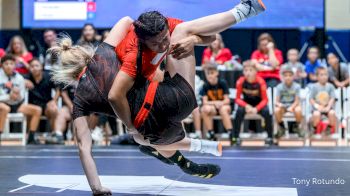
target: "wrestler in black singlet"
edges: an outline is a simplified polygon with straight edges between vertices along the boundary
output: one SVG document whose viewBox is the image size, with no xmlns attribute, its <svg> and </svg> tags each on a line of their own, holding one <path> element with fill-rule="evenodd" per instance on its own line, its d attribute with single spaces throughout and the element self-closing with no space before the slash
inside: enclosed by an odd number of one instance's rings
<svg viewBox="0 0 350 196">
<path fill-rule="evenodd" d="M 150 140 L 151 144 L 156 144 L 163 145 L 175 143 L 183 139 L 185 135 L 181 122 L 184 119 L 197 107 L 196 99 L 193 90 L 186 80 L 178 74 L 171 78 L 167 72 L 163 82 L 159 83 L 156 93 L 153 105 L 147 119 L 138 130 L 145 138 Z M 88 116 L 91 113 L 102 113 L 115 116 L 113 110 L 108 101 L 108 94 L 114 81 L 116 75 L 120 68 L 120 64 L 114 51 L 114 47 L 104 42 L 97 48 L 92 61 L 88 64 L 88 68 L 86 72 L 80 80 L 75 95 L 73 111 L 73 119 L 84 116 Z M 136 81 L 134 87 L 129 91 L 127 96 L 132 117 L 133 121 L 142 106 L 149 82 L 142 84 Z"/>
</svg>

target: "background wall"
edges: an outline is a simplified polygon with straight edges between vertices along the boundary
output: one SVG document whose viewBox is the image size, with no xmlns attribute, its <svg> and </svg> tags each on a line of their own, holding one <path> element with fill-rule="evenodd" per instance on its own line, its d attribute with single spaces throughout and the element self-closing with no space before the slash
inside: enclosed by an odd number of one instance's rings
<svg viewBox="0 0 350 196">
<path fill-rule="evenodd" d="M 326 0 L 326 25 L 328 29 L 346 30 L 350 29 L 350 0 Z"/>
<path fill-rule="evenodd" d="M 0 0 L 0 29 L 3 30 L 18 30 L 20 27 L 20 0 Z"/>
</svg>

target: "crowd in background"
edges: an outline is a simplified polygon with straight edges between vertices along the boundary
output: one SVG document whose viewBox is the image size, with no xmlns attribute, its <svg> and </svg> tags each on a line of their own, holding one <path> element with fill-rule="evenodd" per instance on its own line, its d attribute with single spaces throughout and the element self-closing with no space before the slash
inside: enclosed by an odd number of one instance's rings
<svg viewBox="0 0 350 196">
<path fill-rule="evenodd" d="M 350 84 L 348 65 L 341 63 L 338 56 L 333 53 L 327 54 L 326 62 L 320 60 L 320 50 L 316 47 L 309 47 L 307 51 L 307 62 L 300 62 L 299 49 L 289 49 L 286 55 L 287 60 L 283 60 L 283 54 L 278 48 L 271 35 L 267 33 L 262 33 L 257 41 L 258 48 L 252 52 L 250 59 L 241 63 L 242 77 L 238 79 L 235 86 L 229 86 L 224 78 L 219 78 L 219 70 L 221 66 L 227 69 L 237 66 L 237 62 L 229 48 L 225 48 L 223 38 L 218 34 L 216 40 L 204 50 L 201 65 L 205 73 L 205 78 L 196 77 L 196 92 L 199 108 L 193 111 L 192 118 L 194 123 L 195 137 L 215 139 L 215 130 L 212 117 L 219 116 L 226 131 L 231 135 L 232 144 L 240 144 L 240 130 L 246 114 L 260 114 L 264 120 L 263 127 L 267 132 L 267 144 L 273 144 L 273 124 L 275 120 L 279 128 L 276 137 L 281 137 L 287 128 L 283 122 L 283 115 L 289 112 L 295 116 L 296 121 L 292 129 L 302 137 L 302 131 L 301 122 L 303 118 L 302 107 L 299 94 L 301 89 L 310 88 L 310 103 L 312 107 L 312 115 L 311 122 L 315 135 L 321 134 L 321 122 L 325 116 L 330 123 L 327 124 L 330 134 L 335 133 L 337 120 L 334 108 L 335 98 L 335 89 L 346 87 Z M 69 127 L 73 105 L 75 85 L 65 86 L 54 84 L 50 79 L 50 71 L 60 65 L 59 58 L 46 53 L 46 49 L 56 45 L 57 35 L 53 29 L 44 30 L 43 37 L 46 46 L 44 52 L 36 57 L 28 50 L 24 41 L 21 36 L 13 36 L 6 49 L 0 49 L 1 66 L 0 71 L 0 134 L 4 131 L 6 120 L 8 113 L 22 112 L 28 119 L 28 144 L 37 144 L 36 133 L 43 115 L 49 124 L 51 133 L 45 139 L 45 144 L 64 144 L 64 133 Z M 115 130 L 115 119 L 100 115 L 90 115 L 89 125 L 94 140 L 101 140 L 106 122 Z M 87 23 L 83 28 L 81 38 L 75 43 L 82 46 L 87 45 L 97 46 L 108 34 L 108 30 L 99 36 L 94 26 Z M 269 111 L 268 103 L 272 101 L 267 97 L 267 91 L 269 87 L 276 89 L 274 111 Z M 235 99 L 230 98 L 230 89 L 235 89 Z M 234 122 L 231 117 L 232 111 L 236 109 Z"/>
</svg>

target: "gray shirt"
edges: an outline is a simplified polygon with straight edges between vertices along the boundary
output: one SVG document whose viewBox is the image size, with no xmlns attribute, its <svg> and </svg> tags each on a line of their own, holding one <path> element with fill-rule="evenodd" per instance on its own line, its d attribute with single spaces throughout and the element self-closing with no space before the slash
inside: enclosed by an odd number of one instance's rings
<svg viewBox="0 0 350 196">
<path fill-rule="evenodd" d="M 312 85 L 310 97 L 311 98 L 315 100 L 317 104 L 324 106 L 326 106 L 332 98 L 336 99 L 335 93 L 335 89 L 333 85 L 329 83 L 326 83 L 326 85 L 321 85 L 320 83 L 316 83 Z"/>
<path fill-rule="evenodd" d="M 24 77 L 17 73 L 11 76 L 7 76 L 3 70 L 3 69 L 0 68 L 0 102 L 6 103 L 10 105 L 14 105 L 18 104 L 24 100 L 25 92 L 25 82 Z M 10 97 L 11 88 L 8 88 L 10 87 L 6 85 L 6 83 L 10 83 L 11 84 L 10 86 L 19 88 L 20 92 L 20 99 L 16 100 L 11 100 Z"/>
<path fill-rule="evenodd" d="M 300 89 L 301 89 L 300 85 L 294 82 L 293 82 L 291 86 L 289 87 L 283 83 L 280 83 L 276 88 L 276 96 L 280 97 L 280 103 L 282 103 L 285 107 L 289 107 L 294 103 L 296 96 L 299 96 Z"/>
<path fill-rule="evenodd" d="M 337 68 L 339 69 L 335 69 L 331 66 L 328 67 L 329 77 L 330 81 L 332 81 L 332 82 L 336 79 L 341 82 L 349 78 L 349 70 L 347 64 L 343 63 L 340 63 L 340 67 Z"/>
</svg>

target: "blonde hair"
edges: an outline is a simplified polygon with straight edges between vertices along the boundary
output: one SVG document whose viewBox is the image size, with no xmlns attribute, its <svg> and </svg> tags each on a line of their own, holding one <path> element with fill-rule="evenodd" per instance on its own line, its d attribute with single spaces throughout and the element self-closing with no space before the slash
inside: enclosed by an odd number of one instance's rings
<svg viewBox="0 0 350 196">
<path fill-rule="evenodd" d="M 216 40 L 217 40 L 221 43 L 219 45 L 220 49 L 221 49 L 225 48 L 225 44 L 224 44 L 222 36 L 220 34 L 216 34 Z M 207 46 L 211 49 L 209 50 L 213 50 L 214 49 L 210 46 L 212 45 Z"/>
<path fill-rule="evenodd" d="M 6 50 L 8 53 L 16 55 L 14 51 L 13 50 L 13 44 L 16 39 L 20 42 L 22 47 L 21 54 L 22 55 L 27 53 L 28 51 L 28 50 L 22 37 L 18 35 L 14 35 L 16 36 L 13 36 L 10 40 L 9 44 Z"/>
<path fill-rule="evenodd" d="M 77 80 L 84 69 L 87 65 L 91 61 L 94 54 L 94 48 L 90 46 L 82 46 L 74 45 L 70 37 L 66 35 L 61 35 L 57 42 L 57 45 L 50 48 L 47 52 L 54 56 L 58 57 L 61 63 L 59 67 L 53 69 L 52 76 L 52 80 L 56 83 L 60 83 L 68 85 Z"/>
</svg>

